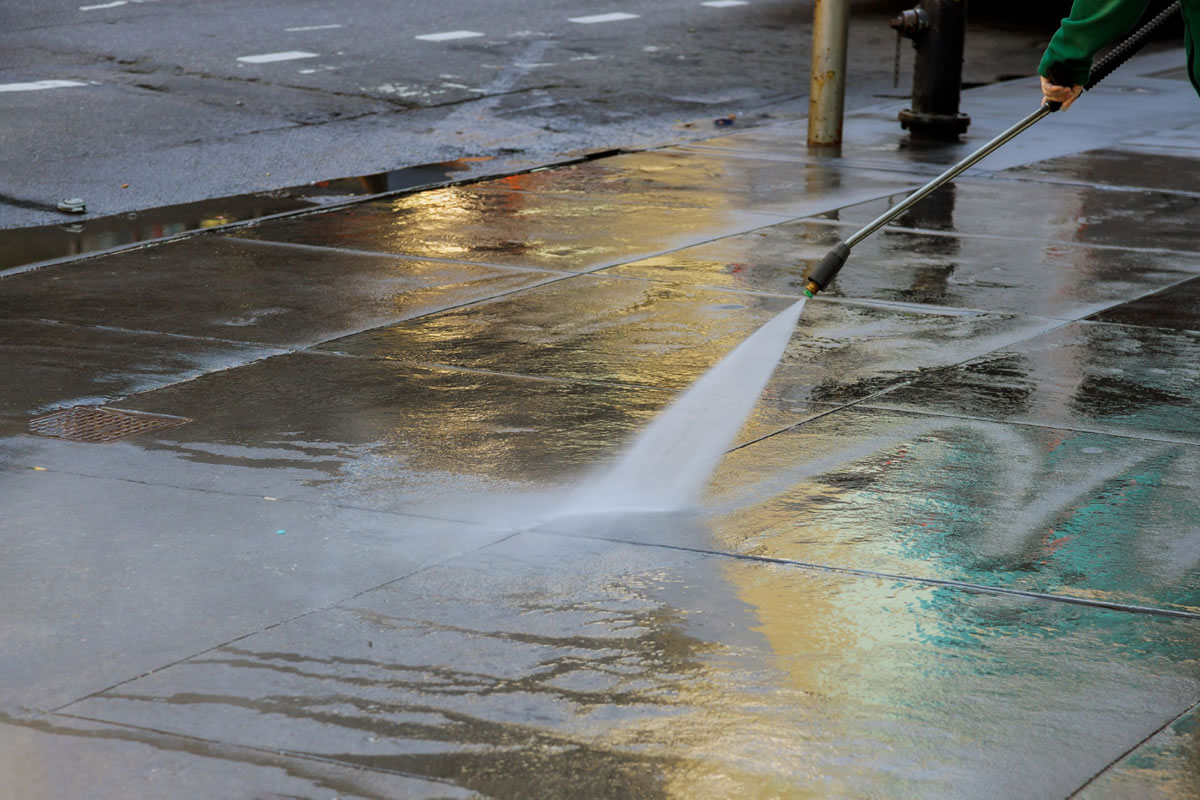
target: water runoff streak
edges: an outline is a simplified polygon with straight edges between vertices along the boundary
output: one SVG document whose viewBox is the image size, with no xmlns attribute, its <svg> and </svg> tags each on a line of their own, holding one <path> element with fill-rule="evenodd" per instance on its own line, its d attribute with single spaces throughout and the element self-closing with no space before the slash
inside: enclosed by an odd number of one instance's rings
<svg viewBox="0 0 1200 800">
<path fill-rule="evenodd" d="M 802 298 L 742 342 L 665 410 L 645 430 L 610 471 L 582 487 L 565 510 L 568 515 L 624 511 L 639 512 L 675 511 L 695 505 L 707 482 L 747 419 L 783 354 L 807 300 Z"/>
</svg>

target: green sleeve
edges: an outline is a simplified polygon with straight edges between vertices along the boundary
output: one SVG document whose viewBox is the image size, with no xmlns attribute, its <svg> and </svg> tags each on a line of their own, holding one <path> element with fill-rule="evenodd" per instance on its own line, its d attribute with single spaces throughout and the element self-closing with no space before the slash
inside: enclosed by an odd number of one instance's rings
<svg viewBox="0 0 1200 800">
<path fill-rule="evenodd" d="M 1115 41 L 1134 27 L 1144 12 L 1149 0 L 1074 0 L 1069 16 L 1063 20 L 1059 29 L 1052 38 L 1038 67 L 1038 73 L 1061 85 L 1085 84 L 1088 79 L 1094 55 L 1106 45 Z"/>
</svg>

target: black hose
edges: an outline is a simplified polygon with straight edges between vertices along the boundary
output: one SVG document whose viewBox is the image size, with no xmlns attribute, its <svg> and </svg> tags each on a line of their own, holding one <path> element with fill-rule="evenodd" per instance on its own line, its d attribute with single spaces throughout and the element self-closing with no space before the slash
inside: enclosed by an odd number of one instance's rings
<svg viewBox="0 0 1200 800">
<path fill-rule="evenodd" d="M 1124 63 L 1142 47 L 1153 33 L 1181 9 L 1181 0 L 1176 0 L 1114 48 L 1093 65 L 1088 81 L 1083 88 L 1090 90 Z"/>
</svg>

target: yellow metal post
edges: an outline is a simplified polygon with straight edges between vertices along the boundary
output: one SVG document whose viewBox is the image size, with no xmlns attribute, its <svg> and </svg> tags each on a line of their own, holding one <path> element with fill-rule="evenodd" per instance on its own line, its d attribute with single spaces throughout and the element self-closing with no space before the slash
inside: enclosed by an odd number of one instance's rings
<svg viewBox="0 0 1200 800">
<path fill-rule="evenodd" d="M 849 12 L 849 0 L 815 0 L 812 42 L 812 61 L 808 123 L 808 146 L 841 145 L 842 137 Z"/>
</svg>

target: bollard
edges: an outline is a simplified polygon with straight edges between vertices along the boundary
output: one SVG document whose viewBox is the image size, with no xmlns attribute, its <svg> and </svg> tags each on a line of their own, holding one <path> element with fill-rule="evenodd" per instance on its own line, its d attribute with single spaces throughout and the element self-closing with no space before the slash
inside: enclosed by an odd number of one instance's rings
<svg viewBox="0 0 1200 800">
<path fill-rule="evenodd" d="M 812 43 L 812 60 L 808 122 L 808 146 L 841 145 L 842 137 L 849 12 L 849 0 L 815 0 Z"/>
<path fill-rule="evenodd" d="M 916 56 L 913 75 L 912 108 L 901 110 L 899 117 L 902 128 L 910 130 L 914 138 L 935 139 L 954 139 L 965 132 L 970 122 L 969 116 L 959 112 L 966 19 L 966 0 L 921 0 L 919 6 L 896 17 L 890 23 L 899 35 L 913 39 Z"/>
</svg>

